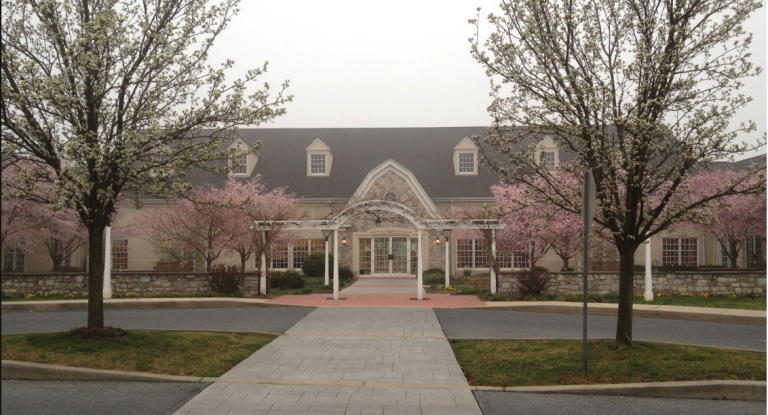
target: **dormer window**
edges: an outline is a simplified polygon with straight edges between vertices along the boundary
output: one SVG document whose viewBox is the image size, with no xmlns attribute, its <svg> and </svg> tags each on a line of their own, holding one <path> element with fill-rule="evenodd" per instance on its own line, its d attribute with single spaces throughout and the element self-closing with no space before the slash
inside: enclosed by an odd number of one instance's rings
<svg viewBox="0 0 768 415">
<path fill-rule="evenodd" d="M 459 174 L 475 174 L 475 153 L 459 153 Z"/>
<path fill-rule="evenodd" d="M 238 156 L 238 166 L 232 169 L 233 174 L 238 175 L 246 175 L 247 173 L 247 154 L 242 154 Z"/>
<path fill-rule="evenodd" d="M 546 168 L 549 169 L 554 169 L 556 166 L 556 160 L 555 151 L 543 151 L 541 157 L 541 165 Z"/>
<path fill-rule="evenodd" d="M 318 136 L 307 148 L 307 176 L 321 176 L 326 177 L 330 176 L 334 157 L 329 148 Z"/>
<path fill-rule="evenodd" d="M 465 137 L 454 147 L 453 158 L 454 171 L 456 175 L 467 176 L 473 176 L 478 174 L 477 168 L 478 154 L 478 148 L 474 142 L 468 137 Z"/>
<path fill-rule="evenodd" d="M 313 175 L 326 175 L 326 154 L 310 154 L 310 173 Z"/>
</svg>

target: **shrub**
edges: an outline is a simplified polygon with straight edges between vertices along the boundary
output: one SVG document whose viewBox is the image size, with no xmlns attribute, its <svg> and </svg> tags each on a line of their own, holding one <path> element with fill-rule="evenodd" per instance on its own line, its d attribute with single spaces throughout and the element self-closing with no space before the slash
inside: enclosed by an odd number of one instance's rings
<svg viewBox="0 0 768 415">
<path fill-rule="evenodd" d="M 443 278 L 445 274 L 444 270 L 443 270 L 439 268 L 431 268 L 424 271 L 423 272 L 424 275 L 429 274 L 438 274 L 443 276 Z"/>
<path fill-rule="evenodd" d="M 347 267 L 340 267 L 339 270 L 339 278 L 340 282 L 347 282 L 351 281 L 354 277 L 354 274 L 352 270 Z"/>
<path fill-rule="evenodd" d="M 240 271 L 240 267 L 236 265 L 228 265 L 218 264 L 213 266 L 207 277 L 207 281 L 211 291 L 224 292 L 232 292 L 239 291 L 244 280 L 244 276 Z"/>
<path fill-rule="evenodd" d="M 443 284 L 445 280 L 444 274 L 428 273 L 424 273 L 423 276 L 423 283 L 426 285 L 439 284 Z"/>
<path fill-rule="evenodd" d="M 325 252 L 319 252 L 317 253 L 313 253 L 305 257 L 302 267 L 303 273 L 308 277 L 317 278 L 324 277 L 325 273 L 324 267 L 325 259 Z M 333 255 L 329 253 L 328 258 L 328 264 L 329 276 L 332 276 L 334 259 Z"/>
<path fill-rule="evenodd" d="M 516 277 L 518 281 L 518 295 L 520 298 L 540 296 L 548 287 L 550 283 L 551 277 L 548 273 L 546 268 L 540 267 L 534 267 L 531 269 L 517 272 Z"/>
<path fill-rule="evenodd" d="M 272 271 L 270 274 L 270 288 L 275 289 L 296 289 L 303 288 L 305 284 L 303 277 L 298 272 L 290 270 L 285 271 Z"/>
</svg>

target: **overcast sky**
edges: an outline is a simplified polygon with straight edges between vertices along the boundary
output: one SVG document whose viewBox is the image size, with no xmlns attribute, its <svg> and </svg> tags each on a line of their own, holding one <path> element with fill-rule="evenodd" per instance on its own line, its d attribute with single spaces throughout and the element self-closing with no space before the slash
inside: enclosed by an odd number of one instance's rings
<svg viewBox="0 0 768 415">
<path fill-rule="evenodd" d="M 474 29 L 466 22 L 475 16 L 477 6 L 482 8 L 483 23 L 489 11 L 498 11 L 498 0 L 446 1 L 260 1 L 246 0 L 241 3 L 240 12 L 218 40 L 210 59 L 211 64 L 233 59 L 236 63 L 233 75 L 242 76 L 247 69 L 257 67 L 269 60 L 269 72 L 266 79 L 274 89 L 285 79 L 290 79 L 290 91 L 295 101 L 287 106 L 288 113 L 263 128 L 417 127 L 484 126 L 491 122 L 486 110 L 489 103 L 489 81 L 480 65 L 470 57 L 468 38 L 474 35 Z M 766 131 L 766 71 L 760 77 L 747 80 L 743 91 L 755 99 L 737 119 L 757 121 L 759 132 L 745 138 L 753 142 Z M 747 23 L 746 29 L 754 33 L 753 63 L 766 68 L 766 8 L 762 7 Z M 490 24 L 481 25 L 481 38 L 483 28 L 490 31 Z"/>
</svg>

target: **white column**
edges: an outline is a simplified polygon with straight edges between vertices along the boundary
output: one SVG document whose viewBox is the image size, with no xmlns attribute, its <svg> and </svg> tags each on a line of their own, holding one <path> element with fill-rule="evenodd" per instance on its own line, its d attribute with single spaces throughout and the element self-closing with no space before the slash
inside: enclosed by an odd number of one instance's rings
<svg viewBox="0 0 768 415">
<path fill-rule="evenodd" d="M 112 297 L 111 276 L 112 260 L 111 237 L 111 227 L 107 225 L 105 232 L 104 248 L 105 256 L 104 266 L 103 289 L 103 298 L 107 299 Z"/>
<path fill-rule="evenodd" d="M 265 296 L 267 292 L 267 288 L 266 273 L 267 275 L 266 257 L 265 252 L 267 248 L 266 245 L 266 230 L 262 234 L 262 241 L 263 239 L 262 247 L 263 247 L 261 255 L 261 270 L 259 288 L 261 294 Z"/>
<path fill-rule="evenodd" d="M 334 301 L 339 299 L 339 266 L 338 243 L 338 230 L 334 230 L 334 273 L 333 286 L 334 290 L 333 297 Z"/>
<path fill-rule="evenodd" d="M 646 301 L 652 301 L 654 297 L 653 298 L 652 281 L 652 269 L 651 248 L 650 239 L 645 241 L 646 248 L 645 246 L 645 291 L 644 295 Z"/>
<path fill-rule="evenodd" d="M 490 273 L 491 282 L 490 286 L 491 294 L 494 295 L 497 293 L 497 276 L 495 270 L 493 266 L 491 266 Z M 496 256 L 496 249 L 495 230 L 492 230 L 491 250 L 493 262 L 495 262 Z"/>
<path fill-rule="evenodd" d="M 417 287 L 418 291 L 417 296 L 418 300 L 423 300 L 423 285 L 422 262 L 422 233 L 421 229 L 418 230 L 417 255 Z"/>
<path fill-rule="evenodd" d="M 451 268 L 450 257 L 450 245 L 449 238 L 446 238 L 445 243 L 445 285 L 447 288 L 450 284 L 450 272 Z"/>
<path fill-rule="evenodd" d="M 325 269 L 324 267 L 325 285 L 329 285 L 329 272 L 328 268 L 329 264 L 329 242 L 327 238 L 326 237 L 325 244 Z"/>
</svg>

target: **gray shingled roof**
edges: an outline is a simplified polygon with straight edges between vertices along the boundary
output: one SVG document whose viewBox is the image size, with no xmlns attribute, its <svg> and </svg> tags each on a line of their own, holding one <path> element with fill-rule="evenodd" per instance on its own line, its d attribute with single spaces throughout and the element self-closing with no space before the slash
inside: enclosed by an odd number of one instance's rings
<svg viewBox="0 0 768 415">
<path fill-rule="evenodd" d="M 261 174 L 268 188 L 283 187 L 303 198 L 349 198 L 372 169 L 391 158 L 411 171 L 431 198 L 482 198 L 493 197 L 489 187 L 499 182 L 498 175 L 485 166 L 479 166 L 477 176 L 457 176 L 454 172 L 452 157 L 455 146 L 465 137 L 476 135 L 486 136 L 486 127 L 447 127 L 443 128 L 340 128 L 318 129 L 240 129 L 238 135 L 247 144 L 262 140 L 263 146 L 259 151 L 261 157 L 252 174 Z M 316 138 L 320 138 L 330 149 L 333 156 L 332 168 L 329 177 L 306 177 L 306 149 Z M 198 170 L 192 170 L 187 179 L 198 185 L 209 183 L 220 186 L 228 177 Z M 715 163 L 714 168 L 730 167 L 741 169 L 752 163 L 761 162 L 762 155 L 732 163 Z M 561 151 L 560 161 L 572 160 L 574 155 Z"/>
<path fill-rule="evenodd" d="M 490 187 L 499 182 L 498 175 L 489 171 L 487 167 L 479 166 L 477 176 L 455 176 L 452 158 L 454 147 L 465 137 L 475 135 L 486 135 L 486 127 L 458 127 L 454 128 L 361 128 L 335 129 L 240 129 L 238 135 L 247 144 L 262 140 L 263 146 L 259 151 L 261 157 L 252 174 L 261 174 L 264 182 L 270 188 L 282 186 L 304 198 L 349 198 L 372 169 L 391 158 L 411 171 L 431 198 L 492 197 Z M 329 147 L 334 158 L 329 177 L 307 177 L 306 166 L 306 148 L 318 137 Z M 226 178 L 222 176 L 194 170 L 189 175 L 189 179 L 196 184 L 221 184 Z"/>
</svg>

